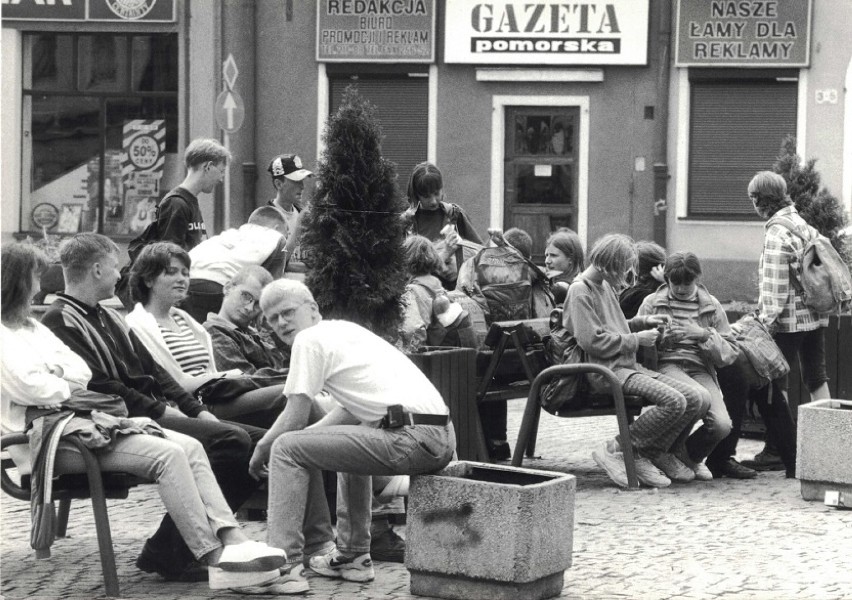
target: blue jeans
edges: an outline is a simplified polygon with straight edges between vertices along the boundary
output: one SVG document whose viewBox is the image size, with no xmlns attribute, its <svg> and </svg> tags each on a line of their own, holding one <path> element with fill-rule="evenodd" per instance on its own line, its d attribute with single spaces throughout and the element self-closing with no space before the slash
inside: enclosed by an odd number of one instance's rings
<svg viewBox="0 0 852 600">
<path fill-rule="evenodd" d="M 285 550 L 288 562 L 299 563 L 305 556 L 331 546 L 333 539 L 329 513 L 323 491 L 321 470 L 338 471 L 337 546 L 342 552 L 360 554 L 369 553 L 372 494 L 371 475 L 409 475 L 433 472 L 446 466 L 452 458 L 455 448 L 455 434 L 451 423 L 445 426 L 420 425 L 391 429 L 379 429 L 363 425 L 336 425 L 316 427 L 284 433 L 272 445 L 269 467 L 268 544 Z"/>
<path fill-rule="evenodd" d="M 697 414 L 695 418 L 703 421 L 701 426 L 690 435 L 691 426 L 685 430 L 682 437 L 678 442 L 684 443 L 689 459 L 696 463 L 702 462 L 711 452 L 731 431 L 732 425 L 722 394 L 716 379 L 706 368 L 690 361 L 661 362 L 659 368 L 660 372 L 674 379 L 683 381 L 687 383 L 691 382 L 700 384 L 709 394 L 709 405 Z"/>
</svg>

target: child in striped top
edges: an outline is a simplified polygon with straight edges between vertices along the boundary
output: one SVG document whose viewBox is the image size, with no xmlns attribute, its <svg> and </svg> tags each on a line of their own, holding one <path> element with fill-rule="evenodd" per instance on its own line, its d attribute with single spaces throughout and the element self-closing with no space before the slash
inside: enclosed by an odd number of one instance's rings
<svg viewBox="0 0 852 600">
<path fill-rule="evenodd" d="M 703 462 L 716 445 L 730 433 L 731 423 L 716 376 L 716 368 L 732 364 L 736 359 L 739 350 L 729 341 L 731 332 L 726 315 L 719 301 L 700 284 L 701 268 L 698 258 L 690 252 L 679 252 L 667 257 L 664 273 L 666 284 L 645 299 L 637 315 L 668 315 L 670 325 L 665 329 L 658 342 L 658 359 L 660 372 L 679 381 L 697 382 L 709 392 L 711 401 L 706 413 L 697 415 L 703 425 L 690 435 L 694 422 L 683 431 L 672 446 L 672 451 L 679 460 L 695 471 L 696 479 L 709 480 L 713 476 Z"/>
</svg>

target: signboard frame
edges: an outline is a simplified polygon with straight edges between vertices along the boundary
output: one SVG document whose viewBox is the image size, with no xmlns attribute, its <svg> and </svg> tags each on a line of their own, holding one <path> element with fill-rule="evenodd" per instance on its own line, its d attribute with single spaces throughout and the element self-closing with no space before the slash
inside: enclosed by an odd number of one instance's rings
<svg viewBox="0 0 852 600">
<path fill-rule="evenodd" d="M 734 60 L 727 61 L 701 60 L 691 59 L 683 57 L 682 46 L 688 24 L 681 21 L 685 17 L 684 5 L 705 4 L 710 7 L 714 2 L 710 0 L 677 0 L 675 20 L 675 67 L 744 68 L 808 68 L 810 64 L 811 44 L 813 20 L 813 0 L 776 0 L 759 3 L 763 6 L 771 4 L 777 6 L 778 4 L 796 7 L 800 10 L 804 4 L 806 13 L 805 23 L 798 23 L 800 31 L 804 29 L 804 41 L 800 43 L 804 46 L 804 57 L 799 60 L 773 62 Z M 731 4 L 738 5 L 742 3 L 729 0 L 714 0 L 726 6 Z M 738 17 L 738 22 L 752 20 L 760 17 Z M 707 38 L 714 40 L 725 39 L 720 36 L 715 38 Z M 779 38 L 772 37 L 769 41 L 775 41 Z M 753 39 L 759 39 L 755 35 Z M 748 2 L 749 7 L 753 4 Z M 737 41 L 742 38 L 738 36 Z M 773 30 L 767 25 L 770 31 Z"/>
<path fill-rule="evenodd" d="M 649 58 L 650 0 L 593 0 L 583 4 L 585 12 L 572 13 L 570 3 L 564 1 L 531 3 L 520 0 L 495 0 L 490 3 L 474 3 L 467 0 L 446 0 L 444 15 L 444 41 L 443 62 L 450 64 L 557 66 L 647 66 Z M 613 14 L 620 29 L 617 33 L 602 31 L 605 24 L 612 25 Z M 485 23 L 488 18 L 488 31 L 477 31 L 475 23 Z M 485 15 L 472 12 L 486 6 L 490 12 Z"/>
<path fill-rule="evenodd" d="M 142 23 L 173 23 L 177 21 L 177 5 L 179 0 L 149 0 L 148 11 L 153 10 L 157 4 L 170 3 L 171 10 L 169 18 L 145 18 L 148 12 L 136 18 L 122 17 L 107 5 L 111 2 L 121 8 L 122 0 L 72 0 L 81 7 L 76 9 L 74 5 L 68 6 L 61 4 L 61 0 L 52 5 L 48 4 L 36 6 L 34 0 L 22 0 L 22 4 L 14 5 L 3 2 L 2 21 L 21 22 L 43 21 L 57 22 Z M 30 2 L 38 13 L 31 16 L 10 16 L 6 14 L 11 8 L 13 12 L 23 6 L 29 6 Z M 104 7 L 96 7 L 95 12 L 111 12 L 116 16 L 107 18 L 91 16 L 93 2 L 103 3 Z M 57 11 L 67 13 L 52 17 L 49 12 L 51 8 Z M 68 16 L 69 13 L 80 16 Z"/>
<path fill-rule="evenodd" d="M 421 57 L 404 55 L 390 56 L 383 56 L 379 54 L 375 56 L 364 55 L 336 56 L 329 56 L 321 52 L 323 26 L 331 17 L 323 14 L 323 7 L 327 5 L 327 0 L 317 0 L 316 50 L 315 54 L 317 62 L 340 63 L 419 63 L 430 64 L 436 62 L 436 42 L 437 4 L 436 0 L 422 0 L 430 13 L 429 20 L 429 57 Z M 396 18 L 392 15 L 370 15 L 364 14 L 356 15 L 352 14 L 353 19 L 364 17 L 387 18 Z M 374 3 L 368 0 L 364 0 L 362 4 L 366 7 Z M 362 28 L 352 28 L 351 31 L 362 31 Z M 405 18 L 418 18 L 413 16 L 406 16 Z M 402 4 L 407 5 L 409 0 Z M 350 44 L 356 46 L 359 44 Z"/>
</svg>

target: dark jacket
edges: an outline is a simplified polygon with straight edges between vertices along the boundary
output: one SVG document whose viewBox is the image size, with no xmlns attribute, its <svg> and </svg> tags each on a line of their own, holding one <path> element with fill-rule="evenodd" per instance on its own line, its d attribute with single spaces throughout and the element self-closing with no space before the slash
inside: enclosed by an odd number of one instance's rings
<svg viewBox="0 0 852 600">
<path fill-rule="evenodd" d="M 279 383 L 283 383 L 288 372 L 288 357 L 270 342 L 266 341 L 255 328 L 241 328 L 211 312 L 203 325 L 210 335 L 212 342 L 215 363 L 220 370 L 238 369 L 247 374 L 280 379 Z"/>
<path fill-rule="evenodd" d="M 75 352 L 85 360 L 93 373 L 87 389 L 108 394 L 115 394 L 124 398 L 130 416 L 145 416 L 156 419 L 163 415 L 166 405 L 175 406 L 192 418 L 207 409 L 202 403 L 185 391 L 153 358 L 146 348 L 130 330 L 116 311 L 98 305 L 93 308 L 66 294 L 60 295 L 43 316 L 42 323 Z"/>
<path fill-rule="evenodd" d="M 454 223 L 461 238 L 482 245 L 482 241 L 476 232 L 473 226 L 464 212 L 459 206 L 453 203 L 441 202 L 439 209 L 443 216 L 440 229 L 447 224 Z M 418 222 L 418 215 L 424 215 L 427 211 L 416 210 L 414 215 L 410 229 L 411 233 L 423 235 L 433 241 L 440 238 L 437 232 L 425 231 L 422 224 Z"/>
</svg>

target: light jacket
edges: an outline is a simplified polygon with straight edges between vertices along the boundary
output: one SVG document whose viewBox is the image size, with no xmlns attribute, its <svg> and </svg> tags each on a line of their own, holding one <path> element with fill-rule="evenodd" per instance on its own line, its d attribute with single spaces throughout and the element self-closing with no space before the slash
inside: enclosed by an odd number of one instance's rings
<svg viewBox="0 0 852 600">
<path fill-rule="evenodd" d="M 141 303 L 137 303 L 134 308 L 126 317 L 127 324 L 136 335 L 157 362 L 179 383 L 186 388 L 186 381 L 194 377 L 183 372 L 180 365 L 170 351 L 154 316 L 143 307 Z M 170 310 L 170 315 L 179 315 L 184 319 L 196 339 L 200 342 L 207 352 L 209 357 L 209 363 L 208 372 L 215 372 L 216 368 L 211 338 L 207 331 L 185 311 L 172 306 Z"/>
<path fill-rule="evenodd" d="M 736 361 L 739 350 L 735 344 L 730 341 L 733 337 L 727 317 L 720 303 L 703 285 L 699 285 L 697 290 L 698 294 L 698 324 L 710 332 L 710 337 L 704 342 L 697 344 L 701 358 L 707 371 L 715 377 L 715 368 L 729 365 Z M 638 316 L 657 315 L 667 315 L 673 318 L 673 313 L 670 302 L 668 285 L 663 285 L 654 293 L 646 297 L 638 311 Z M 661 351 L 659 359 L 665 361 L 665 353 Z"/>
<path fill-rule="evenodd" d="M 236 229 L 229 229 L 200 243 L 189 252 L 191 260 L 190 277 L 194 279 L 204 279 L 225 285 L 243 268 L 250 265 L 263 265 L 277 253 L 281 255 L 281 267 L 283 267 L 284 238 L 278 231 L 257 224 L 247 223 Z M 273 273 L 274 277 L 280 275 Z"/>
</svg>

